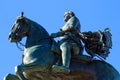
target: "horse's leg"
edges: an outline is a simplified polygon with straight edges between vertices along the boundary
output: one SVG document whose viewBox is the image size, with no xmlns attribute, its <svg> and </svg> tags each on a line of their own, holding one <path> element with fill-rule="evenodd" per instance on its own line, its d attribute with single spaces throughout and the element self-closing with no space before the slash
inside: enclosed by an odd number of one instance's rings
<svg viewBox="0 0 120 80">
<path fill-rule="evenodd" d="M 20 80 L 17 76 L 12 74 L 9 74 L 5 76 L 4 79 L 5 80 Z"/>
<path fill-rule="evenodd" d="M 21 80 L 28 80 L 26 78 L 28 78 L 28 76 L 32 77 L 32 75 L 35 75 L 40 78 L 43 76 L 39 74 L 39 75 L 37 74 L 37 75 L 36 74 L 33 74 L 31 75 L 32 72 L 37 72 L 40 71 L 40 72 L 46 72 L 46 73 L 49 73 L 51 71 L 45 67 L 43 67 L 39 65 L 36 65 L 36 66 L 31 66 L 29 65 L 29 66 L 26 66 L 26 65 L 19 65 L 15 67 L 15 71 L 17 75 Z M 30 74 L 30 75 L 29 75 Z M 37 75 L 38 75 L 38 76 Z M 38 80 L 39 80 L 39 79 Z"/>
<path fill-rule="evenodd" d="M 23 74 L 22 65 L 19 65 L 15 67 L 15 71 L 17 76 L 18 76 L 20 80 L 27 80 Z"/>
<path fill-rule="evenodd" d="M 50 68 L 50 65 L 49 67 L 45 65 L 37 65 L 31 64 L 29 65 L 21 65 L 16 67 L 20 67 L 20 69 L 24 72 L 30 73 L 33 72 L 37 71 L 44 72 L 49 72 L 50 70 L 52 66 L 52 64 Z"/>
</svg>

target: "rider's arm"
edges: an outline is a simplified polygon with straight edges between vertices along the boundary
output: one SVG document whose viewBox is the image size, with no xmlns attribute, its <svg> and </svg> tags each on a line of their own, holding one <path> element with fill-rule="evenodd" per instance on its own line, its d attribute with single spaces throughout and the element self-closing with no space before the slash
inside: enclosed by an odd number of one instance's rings
<svg viewBox="0 0 120 80">
<path fill-rule="evenodd" d="M 64 35 L 64 32 L 60 31 L 61 32 L 53 33 L 49 36 L 52 38 L 54 38 L 59 37 Z"/>
</svg>

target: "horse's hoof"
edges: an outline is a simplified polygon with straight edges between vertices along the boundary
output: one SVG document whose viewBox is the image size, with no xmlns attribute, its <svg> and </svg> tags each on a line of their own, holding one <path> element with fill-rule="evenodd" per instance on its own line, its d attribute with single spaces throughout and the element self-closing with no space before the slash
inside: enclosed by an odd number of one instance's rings
<svg viewBox="0 0 120 80">
<path fill-rule="evenodd" d="M 19 78 L 15 75 L 11 74 L 7 74 L 4 78 L 4 80 L 19 80 Z"/>
</svg>

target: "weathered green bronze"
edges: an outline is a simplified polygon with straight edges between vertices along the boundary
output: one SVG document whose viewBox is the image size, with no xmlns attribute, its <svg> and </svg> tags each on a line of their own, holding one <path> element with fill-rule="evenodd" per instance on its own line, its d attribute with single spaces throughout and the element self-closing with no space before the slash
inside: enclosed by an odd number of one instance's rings
<svg viewBox="0 0 120 80">
<path fill-rule="evenodd" d="M 15 67 L 15 69 L 16 75 L 10 74 L 7 75 L 4 80 L 120 80 L 120 75 L 118 71 L 112 66 L 104 61 L 98 60 L 94 60 L 91 56 L 81 55 L 73 56 L 71 57 L 71 61 L 69 67 L 70 72 L 68 73 L 58 72 L 54 73 L 52 66 L 56 64 L 58 62 L 59 65 L 61 65 L 61 55 L 60 51 L 59 46 L 52 38 L 48 33 L 42 26 L 35 22 L 23 16 L 23 12 L 21 16 L 17 18 L 16 22 L 12 28 L 10 33 L 9 36 L 9 40 L 12 42 L 19 43 L 22 39 L 23 37 L 27 37 L 23 56 L 22 60 L 23 62 L 19 65 Z M 84 41 L 85 44 L 88 45 L 84 40 L 86 40 L 87 39 L 82 37 L 88 37 L 80 34 L 78 34 L 81 40 Z M 60 32 L 59 36 L 60 35 L 65 33 L 64 32 Z"/>
<path fill-rule="evenodd" d="M 112 47 L 112 36 L 110 32 L 109 28 L 106 28 L 103 32 L 99 30 L 95 32 L 91 32 L 91 31 L 79 33 L 80 37 L 80 38 L 83 42 L 85 44 L 85 48 L 86 52 L 92 56 L 93 57 L 97 55 L 102 58 L 105 59 L 107 58 L 110 52 L 109 49 L 113 48 Z"/>
<path fill-rule="evenodd" d="M 53 33 L 52 32 L 51 37 L 61 37 L 61 39 L 59 43 L 61 52 L 62 54 L 62 65 L 59 65 L 57 64 L 53 66 L 53 71 L 54 73 L 59 72 L 65 72 L 69 73 L 70 71 L 69 67 L 70 65 L 71 56 L 77 56 L 82 55 L 83 51 L 83 47 L 79 37 L 78 36 L 79 32 L 80 34 L 80 27 L 81 29 L 80 23 L 78 19 L 72 11 L 66 11 L 64 15 L 64 18 L 65 24 L 60 30 L 58 33 Z M 60 32 L 64 34 L 60 35 Z"/>
</svg>

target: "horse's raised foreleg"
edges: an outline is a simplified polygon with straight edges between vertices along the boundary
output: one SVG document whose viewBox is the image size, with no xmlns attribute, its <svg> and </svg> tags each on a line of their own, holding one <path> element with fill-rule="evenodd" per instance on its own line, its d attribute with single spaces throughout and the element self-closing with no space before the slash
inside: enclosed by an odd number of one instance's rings
<svg viewBox="0 0 120 80">
<path fill-rule="evenodd" d="M 23 70 L 21 65 L 19 65 L 15 67 L 15 71 L 17 76 L 18 76 L 20 80 L 27 80 L 23 74 Z"/>
<path fill-rule="evenodd" d="M 11 74 L 7 74 L 4 78 L 4 80 L 21 80 L 15 75 Z"/>
<path fill-rule="evenodd" d="M 21 80 L 26 80 L 29 78 L 33 77 L 31 78 L 38 78 L 34 80 L 41 80 L 42 76 L 41 74 L 33 74 L 31 73 L 38 72 L 43 72 L 48 73 L 50 70 L 46 67 L 45 67 L 38 65 L 31 66 L 29 65 L 30 66 L 26 65 L 19 65 L 15 67 L 15 71 L 17 75 L 20 79 Z M 35 77 L 35 76 L 36 76 L 37 77 Z M 26 79 L 26 78 L 27 78 L 27 79 Z"/>
</svg>

